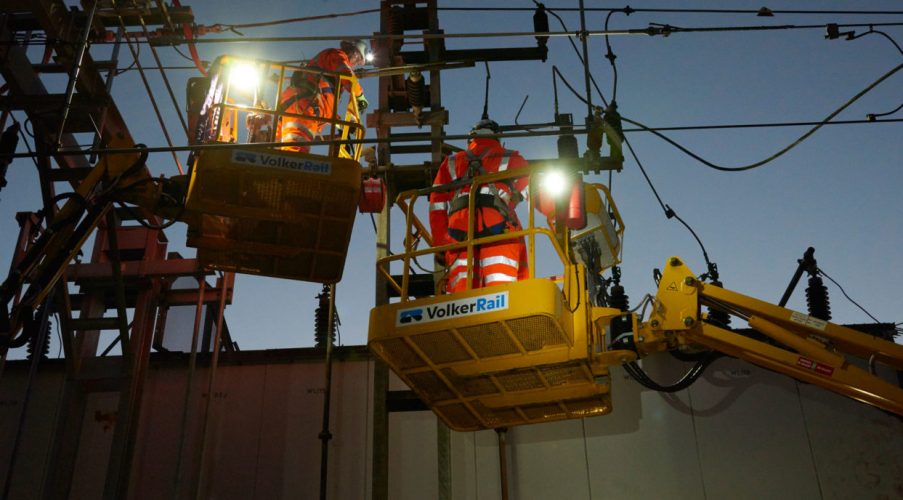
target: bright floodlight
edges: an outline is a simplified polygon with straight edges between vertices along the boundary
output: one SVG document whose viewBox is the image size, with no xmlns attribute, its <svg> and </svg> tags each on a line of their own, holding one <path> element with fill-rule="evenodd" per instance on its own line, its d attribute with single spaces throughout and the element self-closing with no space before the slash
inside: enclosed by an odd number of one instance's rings
<svg viewBox="0 0 903 500">
<path fill-rule="evenodd" d="M 371 62 L 374 60 L 374 56 L 372 52 L 368 52 L 365 57 L 366 62 Z"/>
<path fill-rule="evenodd" d="M 230 78 L 231 86 L 240 91 L 252 91 L 259 85 L 259 75 L 257 69 L 253 66 L 249 64 L 237 64 L 230 69 Z"/>
<path fill-rule="evenodd" d="M 563 195 L 567 187 L 567 180 L 564 174 L 560 171 L 556 170 L 552 170 L 545 173 L 541 182 L 541 187 L 544 192 L 552 197 L 557 198 Z"/>
</svg>

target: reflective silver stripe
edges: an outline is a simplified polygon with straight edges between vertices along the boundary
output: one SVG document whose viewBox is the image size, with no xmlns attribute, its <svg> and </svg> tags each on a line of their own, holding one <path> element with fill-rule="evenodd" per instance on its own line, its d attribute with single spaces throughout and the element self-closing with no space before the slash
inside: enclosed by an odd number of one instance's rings
<svg viewBox="0 0 903 500">
<path fill-rule="evenodd" d="M 448 157 L 448 161 L 447 165 L 451 181 L 455 181 L 457 178 L 456 168 L 455 161 L 455 155 L 451 155 Z"/>
<path fill-rule="evenodd" d="M 510 276 L 503 273 L 493 273 L 483 277 L 483 282 L 484 286 L 496 282 L 513 282 L 517 281 L 517 276 Z"/>
<path fill-rule="evenodd" d="M 308 141 L 310 141 L 309 137 L 298 134 L 287 133 L 282 135 L 282 142 Z"/>
<path fill-rule="evenodd" d="M 499 190 L 498 196 L 506 203 L 510 202 L 510 195 L 507 191 L 503 190 Z"/>
<path fill-rule="evenodd" d="M 481 267 L 487 267 L 491 265 L 496 265 L 500 264 L 508 266 L 517 269 L 519 265 L 518 260 L 502 256 L 494 256 L 492 257 L 482 258 L 479 262 Z"/>
<path fill-rule="evenodd" d="M 444 212 L 448 210 L 448 206 L 447 202 L 436 202 L 430 204 L 430 210 L 433 211 L 442 211 Z"/>
<path fill-rule="evenodd" d="M 504 151 L 498 170 L 499 172 L 506 171 L 508 167 L 508 161 L 512 153 L 511 151 L 507 150 Z"/>
<path fill-rule="evenodd" d="M 455 259 L 450 266 L 450 270 L 454 271 L 453 270 L 459 267 L 467 267 L 467 260 L 468 259 L 465 258 L 461 259 Z"/>
<path fill-rule="evenodd" d="M 452 288 L 461 280 L 466 278 L 466 272 L 462 272 L 455 276 L 455 278 L 448 282 L 447 288 Z"/>
<path fill-rule="evenodd" d="M 307 133 L 310 137 L 314 137 L 316 134 L 306 126 L 302 124 L 297 122 L 288 121 L 283 123 L 283 131 L 287 128 L 295 128 Z M 286 133 L 281 137 L 283 137 L 282 141 L 285 142 L 287 137 L 294 136 L 298 135 L 290 133 Z M 310 139 L 305 138 L 306 141 Z"/>
</svg>

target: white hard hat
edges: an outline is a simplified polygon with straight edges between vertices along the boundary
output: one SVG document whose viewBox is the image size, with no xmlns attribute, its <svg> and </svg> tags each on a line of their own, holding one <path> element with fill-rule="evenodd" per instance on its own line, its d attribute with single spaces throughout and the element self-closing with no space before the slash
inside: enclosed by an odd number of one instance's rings
<svg viewBox="0 0 903 500">
<path fill-rule="evenodd" d="M 490 119 L 486 118 L 482 119 L 475 124 L 470 131 L 470 135 L 495 135 L 499 134 L 500 130 L 498 123 Z"/>
<path fill-rule="evenodd" d="M 349 49 L 353 48 L 358 51 L 362 58 L 366 60 L 366 58 L 368 51 L 368 46 L 366 41 L 359 39 L 350 39 L 348 40 L 343 40 L 342 43 L 343 48 L 348 47 Z"/>
</svg>

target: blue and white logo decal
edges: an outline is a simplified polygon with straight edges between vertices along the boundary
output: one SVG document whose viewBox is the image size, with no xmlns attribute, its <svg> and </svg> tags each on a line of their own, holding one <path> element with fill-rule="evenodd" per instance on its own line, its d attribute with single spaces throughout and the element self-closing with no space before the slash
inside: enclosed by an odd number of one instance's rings
<svg viewBox="0 0 903 500">
<path fill-rule="evenodd" d="M 235 151 L 233 155 L 233 161 L 240 163 L 246 163 L 257 164 L 257 154 L 253 152 L 245 151 Z"/>
<path fill-rule="evenodd" d="M 269 153 L 243 150 L 233 150 L 232 155 L 232 159 L 233 163 L 246 164 L 265 167 L 280 168 L 311 173 L 326 175 L 331 175 L 331 162 L 313 159 L 279 155 Z"/>
<path fill-rule="evenodd" d="M 396 326 L 406 326 L 485 313 L 508 309 L 508 291 L 443 302 L 424 306 L 398 310 L 396 318 Z"/>
</svg>

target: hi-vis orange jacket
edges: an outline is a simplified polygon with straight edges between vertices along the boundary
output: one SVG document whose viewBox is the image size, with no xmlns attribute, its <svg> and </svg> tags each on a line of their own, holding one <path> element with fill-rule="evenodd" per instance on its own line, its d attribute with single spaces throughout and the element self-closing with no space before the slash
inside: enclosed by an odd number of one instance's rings
<svg viewBox="0 0 903 500">
<path fill-rule="evenodd" d="M 313 116 L 329 119 L 334 118 L 335 95 L 336 89 L 333 88 L 334 78 L 318 78 L 317 74 L 300 72 L 292 76 L 292 84 L 285 89 L 280 97 L 279 112 Z M 279 135 L 282 142 L 311 140 L 318 135 L 327 123 L 321 120 L 287 117 L 282 122 Z M 307 63 L 307 68 L 318 69 L 350 75 L 354 72 L 346 52 L 336 48 L 330 48 L 322 51 Z M 362 96 L 363 88 L 355 81 L 353 85 L 349 82 L 343 82 L 343 90 L 351 92 L 354 97 Z"/>
<path fill-rule="evenodd" d="M 518 201 L 525 197 L 529 182 L 528 177 L 519 177 L 508 181 L 479 186 L 475 204 L 476 210 L 474 232 L 476 237 L 501 233 L 513 228 L 519 229 L 520 225 L 514 209 Z M 506 150 L 495 138 L 474 138 L 468 145 L 468 149 L 448 156 L 441 165 L 432 186 L 439 187 L 461 179 L 475 176 L 480 173 L 469 172 L 471 161 L 478 160 L 486 174 L 526 167 L 529 163 L 516 151 Z M 430 222 L 434 247 L 466 239 L 469 213 L 467 207 L 470 184 L 452 190 L 431 192 L 430 197 Z"/>
</svg>

